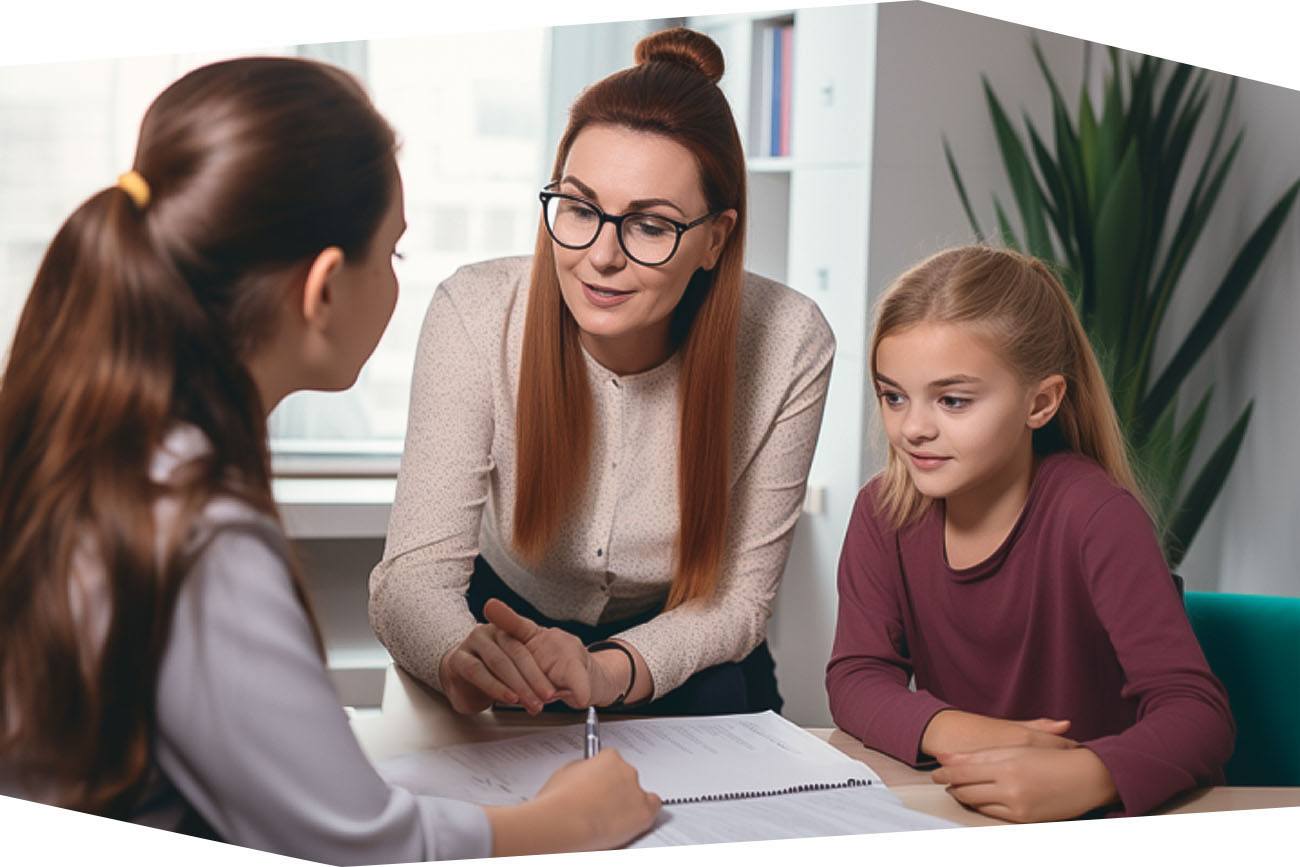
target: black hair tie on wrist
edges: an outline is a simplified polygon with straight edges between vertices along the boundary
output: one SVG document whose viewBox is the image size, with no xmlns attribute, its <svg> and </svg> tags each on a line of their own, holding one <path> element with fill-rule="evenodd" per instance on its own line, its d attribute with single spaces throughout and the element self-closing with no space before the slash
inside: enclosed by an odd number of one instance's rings
<svg viewBox="0 0 1300 867">
<path fill-rule="evenodd" d="M 600 640 L 587 645 L 586 650 L 591 653 L 601 650 L 613 649 L 618 650 L 627 656 L 630 667 L 630 677 L 626 688 L 617 698 L 605 707 L 620 707 L 631 693 L 636 679 L 636 664 L 634 656 L 628 647 L 619 642 L 611 640 Z"/>
</svg>

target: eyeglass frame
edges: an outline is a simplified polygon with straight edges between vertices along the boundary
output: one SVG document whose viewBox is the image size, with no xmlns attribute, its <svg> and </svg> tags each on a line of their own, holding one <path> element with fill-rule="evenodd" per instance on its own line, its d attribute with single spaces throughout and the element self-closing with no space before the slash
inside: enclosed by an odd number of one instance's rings
<svg viewBox="0 0 1300 867">
<path fill-rule="evenodd" d="M 636 211 L 615 215 L 608 214 L 596 204 L 583 197 L 559 192 L 553 189 L 560 181 L 555 181 L 545 185 L 538 195 L 543 209 L 543 222 L 549 235 L 555 243 L 569 250 L 583 250 L 595 245 L 606 222 L 614 224 L 616 238 L 620 248 L 630 260 L 646 267 L 659 267 L 670 261 L 679 249 L 681 237 L 686 232 L 724 213 L 726 208 L 704 215 L 688 224 L 657 213 Z M 656 262 L 647 262 L 633 255 L 627 248 L 622 235 L 623 223 L 628 217 L 654 217 L 667 223 L 676 231 L 673 246 L 666 257 Z M 591 208 L 599 218 L 599 223 L 590 241 L 581 245 L 570 245 L 557 238 L 547 216 L 549 201 L 557 198 L 567 199 L 579 202 Z"/>
</svg>

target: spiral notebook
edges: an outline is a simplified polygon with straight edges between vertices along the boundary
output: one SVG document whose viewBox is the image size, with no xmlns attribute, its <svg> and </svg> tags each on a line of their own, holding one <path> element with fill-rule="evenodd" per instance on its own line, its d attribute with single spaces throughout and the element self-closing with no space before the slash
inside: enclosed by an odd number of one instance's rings
<svg viewBox="0 0 1300 867">
<path fill-rule="evenodd" d="M 745 799 L 807 791 L 883 785 L 874 771 L 771 711 L 756 714 L 601 721 L 600 732 L 602 748 L 617 748 L 624 759 L 637 768 L 643 788 L 658 793 L 666 805 Z M 511 804 L 531 798 L 556 769 L 582 755 L 583 727 L 580 723 L 506 740 L 464 744 L 391 758 L 375 763 L 381 774 L 391 782 L 421 793 L 453 797 L 483 804 Z"/>
</svg>

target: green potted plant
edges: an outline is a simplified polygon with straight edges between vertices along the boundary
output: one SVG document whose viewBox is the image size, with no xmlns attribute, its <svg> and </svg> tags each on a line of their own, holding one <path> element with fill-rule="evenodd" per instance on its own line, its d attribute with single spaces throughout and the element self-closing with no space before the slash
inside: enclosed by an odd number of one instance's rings
<svg viewBox="0 0 1300 867">
<path fill-rule="evenodd" d="M 993 197 L 998 240 L 1056 265 L 1098 353 L 1137 466 L 1157 512 L 1165 555 L 1171 569 L 1178 566 L 1229 472 L 1250 421 L 1253 399 L 1247 403 L 1200 469 L 1188 479 L 1190 457 L 1201 435 L 1213 387 L 1207 388 L 1187 417 L 1178 419 L 1178 390 L 1245 292 L 1293 206 L 1300 180 L 1292 184 L 1268 211 L 1227 266 L 1203 310 L 1164 368 L 1154 369 L 1153 350 L 1171 301 L 1185 281 L 1184 268 L 1215 206 L 1243 139 L 1244 129 L 1228 130 L 1237 81 L 1231 78 L 1213 124 L 1208 151 L 1198 165 L 1188 167 L 1189 144 L 1203 125 L 1214 84 L 1205 70 L 1144 56 L 1138 62 L 1124 61 L 1112 47 L 1099 115 L 1085 84 L 1071 113 L 1036 42 L 1031 45 L 1052 98 L 1052 149 L 1025 114 L 1023 135 L 1016 130 L 986 77 L 983 84 L 997 142 L 1023 228 L 1023 242 L 998 199 Z M 975 216 L 947 137 L 944 152 L 963 208 L 978 239 L 988 239 Z"/>
</svg>

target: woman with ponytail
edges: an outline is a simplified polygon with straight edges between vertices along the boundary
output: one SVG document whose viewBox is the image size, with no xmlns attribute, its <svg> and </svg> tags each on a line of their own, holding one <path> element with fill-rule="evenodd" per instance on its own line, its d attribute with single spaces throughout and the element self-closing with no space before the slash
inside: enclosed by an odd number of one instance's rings
<svg viewBox="0 0 1300 867">
<path fill-rule="evenodd" d="M 637 44 L 635 64 L 586 88 L 572 107 L 542 202 L 535 255 L 468 266 L 441 285 L 431 302 L 417 356 L 407 437 L 383 562 L 371 574 L 370 614 L 376 632 L 402 666 L 444 693 L 458 711 L 473 712 L 499 701 L 536 711 L 551 701 L 669 713 L 718 713 L 781 708 L 764 631 L 798 519 L 829 378 L 835 342 L 815 303 L 786 287 L 743 271 L 747 172 L 734 120 L 717 82 L 723 73 L 723 55 L 709 37 L 681 28 L 654 33 Z"/>
<path fill-rule="evenodd" d="M 1100 367 L 1066 291 L 1043 262 L 1012 251 L 972 245 L 944 251 L 914 266 L 896 281 L 880 301 L 869 361 L 890 448 L 885 468 L 858 495 L 839 563 L 839 618 L 826 680 L 833 720 L 867 745 L 915 765 L 940 763 L 933 776 L 957 801 L 994 817 L 1018 821 L 1067 819 L 1094 812 L 1135 815 L 1150 811 L 1182 789 L 1219 783 L 1235 737 L 1226 694 L 1204 660 L 1161 552 Z"/>
<path fill-rule="evenodd" d="M 328 65 L 290 58 L 244 58 L 197 68 L 166 89 L 145 113 L 132 169 L 76 209 L 49 245 L 20 319 L 0 389 L 0 793 L 330 863 L 382 863 L 617 846 L 647 828 L 659 803 L 613 751 L 560 770 L 533 802 L 489 809 L 387 786 L 362 755 L 324 666 L 321 641 L 271 496 L 266 416 L 284 396 L 300 388 L 339 390 L 352 384 L 392 314 L 398 290 L 391 260 L 405 224 L 393 133 L 354 80 Z"/>
</svg>

